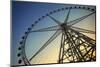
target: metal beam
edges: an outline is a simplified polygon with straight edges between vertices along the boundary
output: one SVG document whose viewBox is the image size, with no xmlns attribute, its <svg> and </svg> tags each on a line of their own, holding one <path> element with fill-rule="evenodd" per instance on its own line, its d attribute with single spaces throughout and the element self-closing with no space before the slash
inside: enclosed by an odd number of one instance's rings
<svg viewBox="0 0 100 67">
<path fill-rule="evenodd" d="M 30 61 L 37 55 L 50 44 L 59 34 L 60 36 L 61 31 L 57 30 L 50 38 L 38 51 L 28 60 Z"/>
<path fill-rule="evenodd" d="M 74 24 L 78 23 L 88 17 L 95 13 L 96 12 L 93 12 L 89 14 L 81 17 L 74 20 L 70 21 L 66 24 L 68 24 L 68 26 L 76 25 Z"/>
</svg>

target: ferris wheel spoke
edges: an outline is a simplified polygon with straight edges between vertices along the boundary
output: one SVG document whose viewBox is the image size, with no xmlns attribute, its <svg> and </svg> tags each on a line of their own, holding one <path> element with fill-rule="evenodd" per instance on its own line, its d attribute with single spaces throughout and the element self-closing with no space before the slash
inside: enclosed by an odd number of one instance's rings
<svg viewBox="0 0 100 67">
<path fill-rule="evenodd" d="M 50 18 L 59 25 L 61 24 L 61 22 L 57 20 L 53 17 L 49 15 Z"/>
<path fill-rule="evenodd" d="M 69 26 L 76 25 L 74 24 L 78 23 L 88 17 L 95 13 L 96 12 L 93 12 L 89 14 L 82 17 L 76 19 L 69 22 L 68 23 Z"/>
<path fill-rule="evenodd" d="M 61 31 L 57 30 L 50 38 L 51 39 L 47 40 L 47 41 L 35 54 L 28 60 L 30 61 L 37 55 L 50 44 L 59 34 L 60 36 Z"/>
<path fill-rule="evenodd" d="M 60 27 L 57 25 L 55 26 L 53 26 L 49 27 L 36 30 L 30 31 L 30 33 L 35 32 L 44 32 L 51 31 L 62 30 L 58 28 Z"/>
<path fill-rule="evenodd" d="M 71 28 L 79 32 L 81 32 L 86 33 L 95 34 L 95 31 L 93 31 L 85 29 L 72 26 L 69 28 Z"/>
<path fill-rule="evenodd" d="M 67 22 L 69 18 L 69 15 L 71 10 L 70 8 L 65 19 L 64 23 L 68 23 Z"/>
</svg>

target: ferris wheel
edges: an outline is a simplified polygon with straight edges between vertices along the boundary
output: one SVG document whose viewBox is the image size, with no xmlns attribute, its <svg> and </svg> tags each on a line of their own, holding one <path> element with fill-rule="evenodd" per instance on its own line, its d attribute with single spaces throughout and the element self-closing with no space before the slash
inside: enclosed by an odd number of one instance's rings
<svg viewBox="0 0 100 67">
<path fill-rule="evenodd" d="M 96 46 L 95 33 L 96 35 L 95 28 L 95 18 L 96 10 L 94 6 L 93 6 L 76 5 L 72 6 L 67 6 L 62 8 L 58 8 L 54 10 L 52 10 L 44 15 L 37 19 L 26 31 L 19 44 L 18 52 L 19 51 L 21 51 L 17 54 L 18 60 L 18 64 L 20 64 L 24 63 L 24 65 L 28 65 L 43 64 L 53 64 L 58 63 L 56 64 L 65 63 L 70 63 L 81 62 L 96 61 Z"/>
</svg>

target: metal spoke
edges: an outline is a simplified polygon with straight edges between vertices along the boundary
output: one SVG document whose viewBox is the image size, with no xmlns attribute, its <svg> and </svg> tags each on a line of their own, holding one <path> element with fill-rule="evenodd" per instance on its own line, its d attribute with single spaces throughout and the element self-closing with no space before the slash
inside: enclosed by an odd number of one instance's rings
<svg viewBox="0 0 100 67">
<path fill-rule="evenodd" d="M 49 14 L 49 17 L 59 25 L 62 23 L 51 16 Z"/>
<path fill-rule="evenodd" d="M 79 32 L 87 33 L 94 34 L 95 34 L 95 31 L 93 31 L 89 30 L 76 27 L 73 26 L 69 27 Z"/>
<path fill-rule="evenodd" d="M 89 14 L 77 19 L 73 20 L 69 22 L 68 23 L 69 26 L 76 25 L 74 24 L 78 23 L 88 17 L 95 13 L 96 12 L 93 12 Z"/>
<path fill-rule="evenodd" d="M 69 9 L 68 13 L 65 19 L 64 23 L 67 23 L 69 17 L 70 11 L 72 9 Z"/>
<path fill-rule="evenodd" d="M 38 54 L 50 44 L 59 34 L 60 36 L 61 31 L 57 30 L 50 38 L 38 51 L 28 60 L 30 61 Z"/>
<path fill-rule="evenodd" d="M 59 59 L 58 59 L 58 63 L 60 63 L 60 60 L 61 60 L 62 56 L 61 55 L 63 51 L 62 51 L 63 41 L 64 39 L 63 38 L 64 37 L 62 32 L 62 36 L 61 36 L 61 45 L 60 45 L 60 50 L 59 50 Z M 62 31 L 63 32 L 63 31 Z"/>
<path fill-rule="evenodd" d="M 52 31 L 61 30 L 58 25 L 54 26 L 49 27 L 36 30 L 30 31 L 30 33 L 35 32 L 41 32 Z"/>
</svg>

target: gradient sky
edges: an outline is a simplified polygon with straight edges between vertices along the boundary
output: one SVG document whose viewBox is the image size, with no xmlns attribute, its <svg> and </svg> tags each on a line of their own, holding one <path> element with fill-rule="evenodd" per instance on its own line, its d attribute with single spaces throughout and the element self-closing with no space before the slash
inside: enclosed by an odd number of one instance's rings
<svg viewBox="0 0 100 67">
<path fill-rule="evenodd" d="M 27 28 L 31 26 L 31 24 L 33 24 L 36 20 L 42 16 L 43 16 L 47 13 L 49 13 L 49 12 L 59 8 L 62 8 L 67 6 L 67 7 L 71 6 L 75 6 L 76 5 L 55 4 L 45 3 L 29 2 L 19 2 L 13 1 L 12 4 L 12 45 L 11 47 L 12 51 L 11 49 L 12 54 L 11 56 L 12 58 L 11 63 L 13 64 L 17 64 L 18 60 L 17 53 L 21 52 L 16 49 L 20 46 L 19 43 L 21 41 L 21 37 L 23 36 L 25 31 L 27 31 Z M 44 63 L 56 63 L 58 58 L 60 44 L 61 34 L 51 43 L 50 43 L 48 47 L 46 48 L 30 62 L 35 64 Z M 42 33 L 38 32 L 29 34 L 28 38 L 27 39 L 25 48 L 27 57 L 28 59 L 32 57 L 32 55 L 34 55 L 38 50 L 50 37 L 51 36 L 52 36 L 55 31 L 53 32 L 40 32 Z M 75 25 L 74 26 L 82 28 L 91 30 L 95 31 L 95 16 L 94 14 L 92 15 L 88 18 L 83 21 L 82 22 Z M 48 17 L 47 17 L 44 19 L 31 30 L 34 30 L 44 28 L 51 26 L 58 25 L 55 22 Z M 70 11 L 72 12 L 71 13 L 68 21 L 70 21 L 78 18 L 91 13 L 90 11 L 84 10 L 74 9 Z M 53 14 L 52 16 L 59 20 L 59 21 L 63 22 L 65 18 L 65 17 L 67 14 L 68 10 L 64 11 L 63 11 Z M 92 38 L 95 39 L 95 35 L 85 34 L 86 35 L 87 35 Z M 88 7 L 93 8 L 95 7 L 91 7 L 90 6 Z"/>
</svg>

